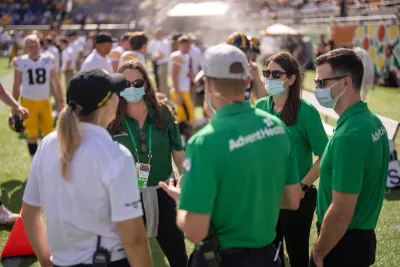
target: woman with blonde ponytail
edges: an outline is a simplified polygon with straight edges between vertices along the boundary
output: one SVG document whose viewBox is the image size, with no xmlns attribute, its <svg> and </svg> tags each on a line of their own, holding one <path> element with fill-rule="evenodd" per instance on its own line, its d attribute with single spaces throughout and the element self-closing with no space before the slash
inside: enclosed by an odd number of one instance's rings
<svg viewBox="0 0 400 267">
<path fill-rule="evenodd" d="M 33 160 L 23 199 L 23 208 L 22 217 L 27 235 L 41 266 L 79 266 L 86 267 L 93 266 L 93 262 L 106 261 L 108 267 L 122 267 L 135 266 L 148 267 L 152 266 L 151 256 L 142 216 L 143 212 L 138 188 L 134 161 L 129 150 L 113 141 L 106 129 L 115 116 L 119 100 L 117 94 L 129 86 L 123 75 L 119 74 L 110 75 L 102 70 L 82 71 L 70 80 L 67 91 L 67 106 L 60 113 L 56 132 L 51 133 L 43 139 Z M 41 219 L 42 209 L 46 219 L 46 229 Z"/>
</svg>

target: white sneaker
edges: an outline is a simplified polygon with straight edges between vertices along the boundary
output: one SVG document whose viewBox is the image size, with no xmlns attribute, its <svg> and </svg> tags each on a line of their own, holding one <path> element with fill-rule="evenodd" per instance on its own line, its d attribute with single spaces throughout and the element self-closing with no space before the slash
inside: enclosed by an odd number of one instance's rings
<svg viewBox="0 0 400 267">
<path fill-rule="evenodd" d="M 16 222 L 14 221 L 20 216 L 17 214 L 13 213 L 7 209 L 4 205 L 0 205 L 0 223 L 4 224 L 8 224 Z"/>
</svg>

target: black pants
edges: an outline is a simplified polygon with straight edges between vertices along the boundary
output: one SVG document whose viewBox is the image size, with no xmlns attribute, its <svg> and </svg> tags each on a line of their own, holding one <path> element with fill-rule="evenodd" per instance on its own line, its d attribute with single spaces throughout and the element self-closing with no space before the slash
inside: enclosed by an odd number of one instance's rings
<svg viewBox="0 0 400 267">
<path fill-rule="evenodd" d="M 121 260 L 111 262 L 109 265 L 109 267 L 130 267 L 128 260 L 126 258 Z M 68 266 L 69 267 L 93 267 L 93 265 L 91 264 L 80 264 L 76 265 Z M 60 267 L 62 266 L 54 265 L 54 267 Z"/>
<path fill-rule="evenodd" d="M 184 240 L 184 235 L 176 225 L 176 204 L 174 200 L 162 189 L 157 190 L 158 195 L 159 213 L 159 220 L 158 233 L 157 240 L 160 246 L 168 260 L 171 267 L 186 267 L 188 260 Z M 145 220 L 145 217 L 142 218 Z"/>
<path fill-rule="evenodd" d="M 372 265 L 375 261 L 376 247 L 376 236 L 374 230 L 368 230 L 350 229 L 352 230 L 347 230 L 343 237 L 327 256 L 323 259 L 324 267 L 368 267 Z M 314 267 L 316 266 L 311 257 L 310 263 L 310 267 Z"/>
<path fill-rule="evenodd" d="M 158 87 L 159 89 L 159 85 L 158 70 L 158 65 L 156 61 L 152 61 L 153 68 L 155 79 L 157 89 Z"/>
<path fill-rule="evenodd" d="M 228 254 L 222 253 L 221 256 L 222 261 L 220 267 L 281 267 L 281 261 L 276 254 L 276 249 L 271 245 L 265 247 L 257 249 L 251 249 L 245 252 L 230 253 Z M 195 250 L 190 256 L 189 267 L 207 267 L 203 256 L 200 252 Z M 276 260 L 273 259 L 277 256 Z"/>
<path fill-rule="evenodd" d="M 278 244 L 281 242 L 280 256 L 282 260 L 282 266 L 284 267 L 284 252 L 283 239 L 285 240 L 286 248 L 288 254 L 291 267 L 308 267 L 309 263 L 309 243 L 310 231 L 316 206 L 317 190 L 313 185 L 301 200 L 299 209 L 295 211 L 289 210 L 281 210 L 277 226 L 277 236 L 275 240 L 275 246 L 278 247 Z"/>
</svg>

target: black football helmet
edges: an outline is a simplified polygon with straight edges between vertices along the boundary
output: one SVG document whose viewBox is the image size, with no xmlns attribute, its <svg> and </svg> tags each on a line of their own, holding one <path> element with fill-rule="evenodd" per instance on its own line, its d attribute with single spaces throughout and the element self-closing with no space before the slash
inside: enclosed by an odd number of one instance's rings
<svg viewBox="0 0 400 267">
<path fill-rule="evenodd" d="M 18 115 L 14 115 L 13 117 L 11 114 L 9 116 L 8 123 L 11 130 L 18 133 L 21 133 L 25 131 L 25 127 L 23 123 L 23 119 Z"/>
</svg>

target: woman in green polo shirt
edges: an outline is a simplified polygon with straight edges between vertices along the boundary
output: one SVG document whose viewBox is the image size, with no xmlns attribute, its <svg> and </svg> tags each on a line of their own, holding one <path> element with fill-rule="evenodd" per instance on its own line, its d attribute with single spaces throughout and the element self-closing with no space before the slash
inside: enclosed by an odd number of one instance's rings
<svg viewBox="0 0 400 267">
<path fill-rule="evenodd" d="M 292 267 L 308 267 L 309 261 L 309 239 L 311 226 L 316 205 L 317 190 L 313 184 L 319 177 L 319 172 L 320 160 L 328 140 L 327 136 L 324 130 L 319 113 L 312 105 L 301 99 L 301 73 L 299 65 L 297 61 L 290 53 L 284 52 L 280 52 L 270 57 L 266 62 L 263 74 L 266 79 L 266 89 L 269 96 L 261 99 L 257 102 L 256 107 L 268 112 L 280 118 L 288 127 L 293 141 L 295 145 L 298 165 L 292 167 L 297 167 L 301 178 L 301 188 L 304 193 L 299 209 L 295 211 L 281 210 L 277 228 L 277 236 L 276 243 L 282 247 L 284 238 L 289 257 L 290 263 Z M 317 161 L 313 164 L 313 154 L 318 157 Z M 281 258 L 283 258 L 283 248 L 281 251 Z"/>
<path fill-rule="evenodd" d="M 176 225 L 176 206 L 175 201 L 159 188 L 158 183 L 169 179 L 173 171 L 172 157 L 181 174 L 182 163 L 184 154 L 177 122 L 173 113 L 166 104 L 161 101 L 157 100 L 155 92 L 146 70 L 140 61 L 132 60 L 124 63 L 118 70 L 132 84 L 121 92 L 116 118 L 109 126 L 109 130 L 115 140 L 128 148 L 135 158 L 138 181 L 145 213 L 144 219 L 146 223 L 147 232 L 149 237 L 157 237 L 158 242 L 169 262 L 171 267 L 187 267 L 187 258 L 183 234 Z"/>
</svg>

